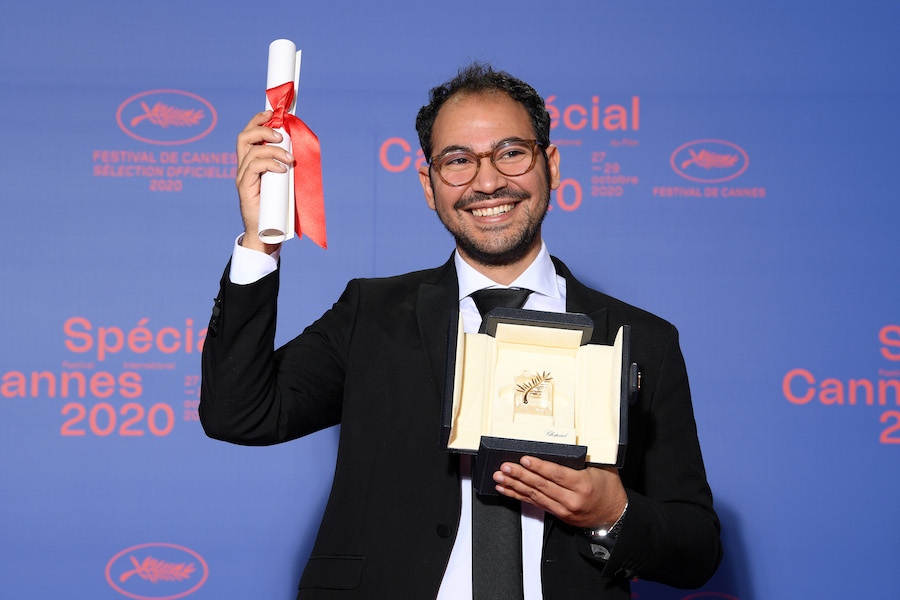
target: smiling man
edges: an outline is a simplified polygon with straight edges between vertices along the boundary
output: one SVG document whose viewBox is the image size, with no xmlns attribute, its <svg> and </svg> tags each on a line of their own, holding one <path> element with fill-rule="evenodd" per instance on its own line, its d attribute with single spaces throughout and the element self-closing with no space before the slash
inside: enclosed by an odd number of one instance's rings
<svg viewBox="0 0 900 600">
<path fill-rule="evenodd" d="M 427 201 L 456 240 L 457 250 L 465 261 L 490 271 L 490 277 L 499 283 L 508 284 L 533 262 L 541 247 L 540 228 L 550 202 L 550 190 L 559 186 L 559 156 L 557 148 L 549 144 L 549 139 L 535 140 L 536 133 L 525 108 L 505 93 L 485 91 L 470 93 L 459 93 L 444 103 L 432 125 L 430 141 L 423 141 L 422 145 L 438 153 L 418 171 Z M 424 114 L 419 120 L 420 134 L 427 135 Z M 491 166 L 481 167 L 484 158 L 489 159 Z"/>
<path fill-rule="evenodd" d="M 415 125 L 428 163 L 418 172 L 427 202 L 456 241 L 456 250 L 446 265 L 390 278 L 352 280 L 335 306 L 290 343 L 274 351 L 279 247 L 264 245 L 257 237 L 260 175 L 267 171 L 283 172 L 294 157 L 271 144 L 281 136 L 263 125 L 270 113 L 258 114 L 238 137 L 238 189 L 245 228 L 223 277 L 204 350 L 201 422 L 210 437 L 250 445 L 280 443 L 338 423 L 342 425 L 333 487 L 314 547 L 301 579 L 299 598 L 522 599 L 630 598 L 629 579 L 639 577 L 682 587 L 699 587 L 713 574 L 721 558 L 719 528 L 699 449 L 686 373 L 675 328 L 661 319 L 584 286 L 547 250 L 540 233 L 552 190 L 560 184 L 560 155 L 549 139 L 550 120 L 542 99 L 529 84 L 477 63 L 431 91 L 429 104 L 421 109 Z M 642 367 L 642 391 L 629 413 L 628 449 L 624 467 L 574 470 L 531 457 L 505 464 L 493 475 L 504 501 L 485 509 L 491 502 L 471 492 L 470 461 L 442 451 L 438 444 L 449 318 L 459 310 L 466 332 L 477 332 L 482 318 L 475 300 L 483 289 L 519 289 L 526 309 L 587 313 L 595 323 L 592 343 L 610 344 L 620 325 L 632 327 L 632 359 Z"/>
</svg>

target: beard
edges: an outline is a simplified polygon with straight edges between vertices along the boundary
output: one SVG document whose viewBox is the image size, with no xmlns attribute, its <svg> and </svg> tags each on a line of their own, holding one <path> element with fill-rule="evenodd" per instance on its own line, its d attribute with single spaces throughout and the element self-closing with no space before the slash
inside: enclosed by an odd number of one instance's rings
<svg viewBox="0 0 900 600">
<path fill-rule="evenodd" d="M 548 183 L 542 191 L 539 202 L 528 206 L 525 202 L 532 198 L 531 194 L 523 190 L 512 190 L 507 187 L 498 190 L 492 194 L 473 192 L 456 202 L 449 214 L 440 208 L 443 204 L 436 202 L 438 217 L 449 233 L 453 236 L 460 251 L 477 263 L 492 267 L 498 267 L 512 265 L 523 259 L 539 240 L 542 223 L 548 210 L 550 198 L 550 188 Z M 514 210 L 523 211 L 518 223 L 483 229 L 480 238 L 472 233 L 465 222 L 457 218 L 458 214 L 452 211 L 464 211 L 467 207 L 479 202 L 498 199 L 507 199 L 518 202 Z"/>
</svg>

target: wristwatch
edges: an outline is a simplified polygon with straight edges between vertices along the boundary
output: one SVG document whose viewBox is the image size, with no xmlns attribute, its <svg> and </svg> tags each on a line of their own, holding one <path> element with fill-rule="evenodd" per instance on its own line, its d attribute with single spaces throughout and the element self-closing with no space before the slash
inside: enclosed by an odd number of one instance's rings
<svg viewBox="0 0 900 600">
<path fill-rule="evenodd" d="M 596 558 L 603 560 L 608 560 L 621 530 L 623 521 L 627 512 L 628 504 L 627 501 L 623 512 L 612 526 L 608 528 L 603 527 L 597 528 L 584 528 L 583 531 L 590 541 L 592 552 Z"/>
</svg>

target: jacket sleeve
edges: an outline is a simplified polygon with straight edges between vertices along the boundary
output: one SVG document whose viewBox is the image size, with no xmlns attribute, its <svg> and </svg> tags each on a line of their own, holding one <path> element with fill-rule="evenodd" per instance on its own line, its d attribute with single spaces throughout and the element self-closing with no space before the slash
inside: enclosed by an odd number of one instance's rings
<svg viewBox="0 0 900 600">
<path fill-rule="evenodd" d="M 629 426 L 630 435 L 627 456 L 622 475 L 629 503 L 620 534 L 603 575 L 629 578 L 638 577 L 681 588 L 699 588 L 713 575 L 722 558 L 719 521 L 715 512 L 699 446 L 687 375 L 675 328 L 668 324 L 669 334 L 661 336 L 664 344 L 658 364 L 641 366 L 644 385 L 637 406 L 630 412 L 635 422 Z"/>
<path fill-rule="evenodd" d="M 294 439 L 340 422 L 346 357 L 353 329 L 358 295 L 353 281 L 333 308 L 296 338 L 276 351 L 274 346 L 279 280 L 278 270 L 250 285 L 236 285 L 229 281 L 227 267 L 220 284 L 202 355 L 202 381 L 199 414 L 204 431 L 212 438 L 247 445 L 267 445 Z"/>
</svg>

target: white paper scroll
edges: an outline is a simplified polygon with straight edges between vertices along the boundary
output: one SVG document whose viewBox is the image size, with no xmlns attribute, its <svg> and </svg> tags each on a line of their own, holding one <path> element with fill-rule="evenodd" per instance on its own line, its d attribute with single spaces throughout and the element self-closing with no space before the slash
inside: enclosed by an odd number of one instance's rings
<svg viewBox="0 0 900 600">
<path fill-rule="evenodd" d="M 286 173 L 267 172 L 262 175 L 260 189 L 259 237 L 261 241 L 271 244 L 277 244 L 294 237 L 294 205 L 293 166 Z M 294 82 L 294 98 L 288 110 L 293 115 L 296 107 L 301 57 L 301 52 L 296 50 L 295 44 L 289 40 L 279 39 L 271 43 L 269 47 L 266 89 L 270 89 L 288 82 Z M 291 152 L 291 139 L 283 128 L 276 129 L 282 136 L 282 141 L 275 145 Z M 266 97 L 266 110 L 272 110 L 272 106 Z"/>
</svg>

